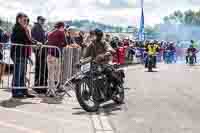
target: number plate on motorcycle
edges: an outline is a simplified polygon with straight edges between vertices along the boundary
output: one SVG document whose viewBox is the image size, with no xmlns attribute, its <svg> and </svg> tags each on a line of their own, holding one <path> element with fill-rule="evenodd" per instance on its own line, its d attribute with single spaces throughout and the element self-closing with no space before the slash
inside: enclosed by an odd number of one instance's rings
<svg viewBox="0 0 200 133">
<path fill-rule="evenodd" d="M 90 71 L 91 65 L 91 63 L 88 63 L 81 66 L 81 71 L 86 72 Z"/>
</svg>

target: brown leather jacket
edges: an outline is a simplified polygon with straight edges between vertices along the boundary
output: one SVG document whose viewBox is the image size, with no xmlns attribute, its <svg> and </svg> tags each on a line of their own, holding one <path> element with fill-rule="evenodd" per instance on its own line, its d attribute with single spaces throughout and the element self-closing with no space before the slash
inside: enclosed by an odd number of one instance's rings
<svg viewBox="0 0 200 133">
<path fill-rule="evenodd" d="M 102 40 L 102 41 L 99 42 L 93 41 L 93 43 L 87 47 L 86 52 L 84 54 L 84 58 L 90 57 L 98 63 L 108 63 L 110 58 L 106 56 L 108 52 L 109 53 L 110 52 L 111 54 L 115 52 L 115 50 L 106 42 Z"/>
</svg>

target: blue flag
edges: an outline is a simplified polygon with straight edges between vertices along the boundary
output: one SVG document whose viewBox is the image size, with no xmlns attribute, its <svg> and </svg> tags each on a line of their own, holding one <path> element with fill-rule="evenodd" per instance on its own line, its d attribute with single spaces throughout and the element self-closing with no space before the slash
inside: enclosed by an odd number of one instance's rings
<svg viewBox="0 0 200 133">
<path fill-rule="evenodd" d="M 141 12 L 142 10 L 140 22 L 139 34 L 138 37 L 139 35 L 139 40 L 142 41 L 144 41 L 145 37 L 144 28 L 144 15 L 143 4 L 143 0 L 141 0 Z"/>
</svg>

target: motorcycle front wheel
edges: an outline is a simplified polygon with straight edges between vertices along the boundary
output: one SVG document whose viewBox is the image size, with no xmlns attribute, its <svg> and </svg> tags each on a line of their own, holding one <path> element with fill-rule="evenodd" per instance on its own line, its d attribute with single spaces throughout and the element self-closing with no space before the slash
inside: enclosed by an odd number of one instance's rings
<svg viewBox="0 0 200 133">
<path fill-rule="evenodd" d="M 97 112 L 99 108 L 100 103 L 98 101 L 95 94 L 93 86 L 89 80 L 90 79 L 82 79 L 84 80 L 80 81 L 76 84 L 76 96 L 78 101 L 80 105 L 85 111 L 90 112 Z"/>
</svg>

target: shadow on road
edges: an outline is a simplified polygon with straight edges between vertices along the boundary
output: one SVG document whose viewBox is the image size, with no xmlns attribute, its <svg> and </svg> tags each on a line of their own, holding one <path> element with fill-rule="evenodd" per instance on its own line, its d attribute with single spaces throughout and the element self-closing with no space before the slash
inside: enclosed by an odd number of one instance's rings
<svg viewBox="0 0 200 133">
<path fill-rule="evenodd" d="M 74 115 L 91 115 L 92 113 L 87 112 L 81 109 L 82 110 L 77 111 L 71 114 Z"/>
<path fill-rule="evenodd" d="M 97 115 L 101 112 L 96 112 L 90 113 L 92 112 L 87 112 L 81 108 L 72 108 L 72 110 L 76 110 L 77 111 L 71 114 L 74 115 L 94 115 L 92 114 Z"/>
<path fill-rule="evenodd" d="M 41 103 L 52 104 L 62 104 L 63 99 L 62 98 L 58 98 L 43 96 L 37 96 L 42 99 Z"/>
<path fill-rule="evenodd" d="M 101 106 L 98 112 L 95 112 L 91 113 L 87 112 L 81 108 L 72 108 L 72 109 L 77 111 L 71 114 L 74 115 L 94 115 L 92 114 L 97 115 L 101 113 L 105 113 L 107 115 L 115 115 L 115 113 L 113 112 L 118 111 L 122 109 L 120 105 L 115 103 L 107 103 L 109 104 L 105 104 Z"/>
<path fill-rule="evenodd" d="M 17 108 L 15 107 L 20 106 L 28 104 L 37 104 L 32 102 L 23 101 L 20 99 L 16 99 L 10 98 L 12 99 L 5 100 L 1 102 L 0 101 L 0 106 L 7 108 Z"/>
<path fill-rule="evenodd" d="M 121 105 L 114 103 L 108 103 L 110 104 L 106 104 L 102 106 L 103 109 L 107 116 L 108 115 L 115 115 L 115 113 L 113 112 L 122 110 Z"/>
<path fill-rule="evenodd" d="M 151 71 L 151 72 L 147 70 L 145 72 L 151 73 L 160 72 L 156 70 Z"/>
</svg>

